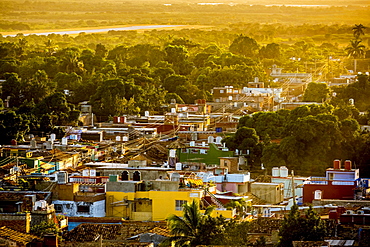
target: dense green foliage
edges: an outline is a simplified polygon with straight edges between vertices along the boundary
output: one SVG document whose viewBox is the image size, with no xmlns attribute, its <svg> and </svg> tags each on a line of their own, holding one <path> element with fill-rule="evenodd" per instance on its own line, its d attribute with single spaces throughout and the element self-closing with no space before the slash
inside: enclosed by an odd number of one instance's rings
<svg viewBox="0 0 370 247">
<path fill-rule="evenodd" d="M 238 129 L 236 133 L 224 139 L 223 142 L 232 150 L 249 150 L 248 154 L 244 151 L 242 153 L 247 157 L 248 163 L 251 169 L 259 168 L 261 161 L 269 170 L 274 166 L 285 165 L 290 169 L 294 169 L 296 173 L 304 175 L 314 174 L 318 175 L 323 174 L 326 168 L 331 166 L 334 159 L 349 159 L 355 162 L 358 166 L 363 168 L 367 167 L 370 160 L 370 155 L 359 155 L 359 152 L 363 152 L 368 149 L 366 146 L 368 134 L 361 132 L 358 121 L 363 121 L 369 118 L 368 114 L 360 117 L 357 109 L 349 104 L 335 106 L 328 104 L 321 105 L 313 104 L 312 105 L 302 106 L 290 111 L 288 110 L 279 110 L 275 112 L 258 112 L 251 115 L 246 115 L 240 119 Z M 362 174 L 368 174 L 368 169 L 365 169 Z"/>
<path fill-rule="evenodd" d="M 319 215 L 310 207 L 306 212 L 304 217 L 301 216 L 297 205 L 293 205 L 291 209 L 288 216 L 284 218 L 281 226 L 279 232 L 280 240 L 278 246 L 281 247 L 289 247 L 293 246 L 292 241 L 323 241 L 326 234 L 326 227 L 325 222 L 321 220 Z"/>
<path fill-rule="evenodd" d="M 54 234 L 58 236 L 59 240 L 61 240 L 61 238 L 59 234 L 61 233 L 61 231 L 56 223 L 49 221 L 42 221 L 40 224 L 32 226 L 30 230 L 31 233 L 39 237 L 44 237 L 45 234 Z"/>
<path fill-rule="evenodd" d="M 172 214 L 168 219 L 168 227 L 172 236 L 165 240 L 160 246 L 186 246 L 209 245 L 245 246 L 247 246 L 248 240 L 247 236 L 248 230 L 248 222 L 241 222 L 234 220 L 227 220 L 221 216 L 217 217 L 211 217 L 210 214 L 214 208 L 208 207 L 203 215 L 201 212 L 198 203 L 194 201 L 183 205 L 183 216 L 181 217 Z"/>
</svg>

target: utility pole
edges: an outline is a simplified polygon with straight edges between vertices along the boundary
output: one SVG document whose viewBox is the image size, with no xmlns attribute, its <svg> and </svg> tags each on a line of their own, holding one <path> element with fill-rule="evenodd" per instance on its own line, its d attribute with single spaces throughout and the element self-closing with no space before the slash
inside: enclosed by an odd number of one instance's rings
<svg viewBox="0 0 370 247">
<path fill-rule="evenodd" d="M 291 180 L 292 184 L 292 190 L 293 200 L 293 204 L 296 205 L 295 196 L 295 192 L 294 177 L 294 170 L 291 171 L 292 182 Z"/>
</svg>

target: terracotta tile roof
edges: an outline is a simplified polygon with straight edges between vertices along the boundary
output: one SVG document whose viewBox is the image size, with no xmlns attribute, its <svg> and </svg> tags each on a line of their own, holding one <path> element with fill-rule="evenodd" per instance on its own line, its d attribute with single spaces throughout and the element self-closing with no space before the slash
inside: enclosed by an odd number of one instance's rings
<svg viewBox="0 0 370 247">
<path fill-rule="evenodd" d="M 157 227 L 165 228 L 166 224 L 165 222 L 149 222 L 127 221 L 122 221 L 124 222 L 113 224 L 101 224 L 87 223 L 83 223 L 79 225 L 72 230 L 66 233 L 63 237 L 68 242 L 93 242 L 97 240 L 100 235 L 101 235 L 104 241 L 108 240 L 125 242 L 127 238 L 140 234 L 147 232 Z"/>
<path fill-rule="evenodd" d="M 156 227 L 154 228 L 148 232 L 153 233 L 154 233 L 158 235 L 164 236 L 165 237 L 169 237 L 171 236 L 170 232 L 168 228 L 160 227 Z"/>
<path fill-rule="evenodd" d="M 0 238 L 3 238 L 14 242 L 21 243 L 25 245 L 36 240 L 37 241 L 43 241 L 42 239 L 34 235 L 25 233 L 22 233 L 6 227 L 7 226 L 2 226 L 4 227 L 0 227 Z"/>
<path fill-rule="evenodd" d="M 2 219 L 1 221 L 0 219 L 0 228 L 1 230 L 3 226 L 5 226 L 11 229 L 16 230 L 16 231 L 25 233 L 26 231 L 26 221 L 24 219 L 16 220 L 14 219 L 10 220 L 6 220 Z M 2 200 L 1 197 L 0 200 Z M 1 238 L 1 234 L 0 236 Z"/>
</svg>

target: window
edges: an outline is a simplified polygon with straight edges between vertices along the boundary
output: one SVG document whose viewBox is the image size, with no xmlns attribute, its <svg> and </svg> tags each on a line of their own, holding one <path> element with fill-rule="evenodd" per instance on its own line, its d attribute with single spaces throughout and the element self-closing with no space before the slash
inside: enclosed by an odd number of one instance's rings
<svg viewBox="0 0 370 247">
<path fill-rule="evenodd" d="M 89 213 L 90 211 L 90 207 L 88 206 L 77 206 L 77 212 L 82 213 Z"/>
<path fill-rule="evenodd" d="M 63 208 L 61 204 L 54 204 L 55 212 L 58 213 L 62 213 L 63 212 Z"/>
<path fill-rule="evenodd" d="M 184 210 L 183 209 L 183 205 L 188 202 L 185 200 L 176 200 L 175 202 L 176 206 L 175 204 L 175 210 L 180 211 Z"/>
</svg>

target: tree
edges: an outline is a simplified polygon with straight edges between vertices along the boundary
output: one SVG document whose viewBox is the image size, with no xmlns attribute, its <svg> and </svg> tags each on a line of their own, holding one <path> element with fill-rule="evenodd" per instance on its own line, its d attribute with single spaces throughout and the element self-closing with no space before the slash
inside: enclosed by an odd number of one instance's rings
<svg viewBox="0 0 370 247">
<path fill-rule="evenodd" d="M 45 47 L 45 53 L 47 56 L 51 56 L 57 51 L 58 47 L 59 46 L 55 45 L 53 40 L 49 39 L 44 43 Z"/>
<path fill-rule="evenodd" d="M 288 247 L 293 246 L 293 241 L 322 241 L 326 235 L 326 227 L 325 222 L 321 220 L 320 216 L 313 210 L 311 206 L 305 213 L 305 217 L 301 217 L 298 207 L 295 203 L 292 207 L 288 216 L 284 218 L 280 228 L 279 233 L 280 238 L 278 246 L 281 247 Z"/>
<path fill-rule="evenodd" d="M 275 43 L 270 43 L 272 44 L 267 44 L 267 45 L 262 47 L 259 52 L 259 56 L 263 58 L 278 60 L 280 59 L 281 53 L 281 49 L 280 45 Z"/>
<path fill-rule="evenodd" d="M 39 103 L 36 106 L 32 111 L 35 115 L 37 117 L 41 119 L 44 126 L 48 126 L 48 128 L 52 128 L 56 125 L 76 125 L 79 117 L 78 111 L 75 110 L 73 105 L 67 102 L 66 95 L 60 92 L 57 92 L 46 97 Z"/>
<path fill-rule="evenodd" d="M 121 115 L 125 113 L 125 109 L 131 109 L 131 113 L 138 113 L 139 109 L 136 107 L 139 105 L 135 104 L 140 101 L 140 99 L 144 93 L 143 89 L 139 86 L 134 84 L 133 80 L 125 81 L 121 79 L 113 79 L 109 80 L 105 80 L 97 89 L 96 93 L 90 97 L 90 101 L 93 107 L 93 112 L 98 115 L 103 116 L 110 116 Z"/>
<path fill-rule="evenodd" d="M 188 80 L 187 77 L 180 75 L 173 74 L 175 75 L 171 75 L 166 78 L 163 83 L 163 87 L 170 93 L 176 93 L 176 88 L 179 86 L 183 85 L 188 84 Z"/>
<path fill-rule="evenodd" d="M 346 50 L 349 57 L 353 57 L 354 61 L 354 72 L 358 71 L 357 70 L 357 59 L 363 57 L 365 53 L 365 46 L 360 43 L 363 41 L 355 39 L 357 40 L 351 40 L 350 45 L 344 50 Z"/>
<path fill-rule="evenodd" d="M 270 170 L 274 167 L 286 166 L 286 163 L 284 159 L 283 155 L 281 155 L 280 147 L 279 145 L 274 143 L 272 143 L 265 145 L 265 146 L 262 153 L 261 161 L 264 165 L 266 169 Z"/>
<path fill-rule="evenodd" d="M 167 220 L 168 222 L 168 227 L 172 235 L 166 242 L 168 244 L 174 244 L 174 246 L 196 246 L 202 244 L 208 244 L 205 242 L 210 242 L 212 235 L 208 234 L 206 236 L 202 230 L 206 230 L 210 233 L 216 234 L 218 230 L 215 225 L 211 225 L 208 227 L 204 227 L 209 219 L 210 215 L 214 208 L 209 206 L 203 215 L 200 211 L 199 204 L 194 199 L 191 203 L 187 203 L 183 205 L 183 216 L 181 217 L 174 215 L 169 216 Z"/>
<path fill-rule="evenodd" d="M 245 126 L 245 127 L 254 128 L 257 134 L 261 140 L 265 140 L 267 136 L 271 139 L 279 139 L 283 137 L 284 127 L 286 123 L 286 117 L 280 113 L 284 112 L 281 109 L 277 112 L 256 112 L 251 116 L 247 115 L 242 117 L 239 121 L 238 128 Z"/>
<path fill-rule="evenodd" d="M 352 28 L 353 34 L 356 40 L 360 38 L 361 35 L 364 35 L 364 29 L 366 29 L 366 27 L 361 24 L 357 25 L 357 24 L 354 25 L 356 26 Z"/>
<path fill-rule="evenodd" d="M 35 235 L 40 237 L 44 237 L 45 234 L 51 233 L 57 235 L 59 240 L 61 240 L 61 236 L 59 235 L 61 232 L 61 231 L 57 224 L 53 222 L 49 221 L 43 221 L 39 224 L 31 227 L 30 232 Z"/>
<path fill-rule="evenodd" d="M 5 75 L 6 80 L 2 83 L 2 93 L 1 98 L 2 98 L 4 102 L 8 102 L 10 108 L 11 107 L 18 107 L 22 104 L 21 93 L 22 88 L 22 84 L 21 80 L 16 73 L 9 73 Z"/>
<path fill-rule="evenodd" d="M 370 94 L 370 78 L 367 74 L 357 75 L 357 81 L 347 86 L 343 87 L 337 87 L 333 88 L 333 91 L 336 92 L 336 97 L 332 98 L 331 103 L 332 104 L 338 107 L 342 107 L 349 104 L 349 99 L 354 99 L 354 104 L 359 111 L 365 111 L 369 109 L 370 103 L 368 95 Z"/>
<path fill-rule="evenodd" d="M 170 76 L 175 74 L 175 72 L 172 68 L 164 67 L 160 67 L 155 69 L 154 70 L 151 75 L 152 78 L 158 78 L 161 83 L 163 83 L 166 78 Z"/>
<path fill-rule="evenodd" d="M 327 84 L 325 83 L 320 83 L 313 82 L 309 83 L 304 93 L 303 100 L 303 101 L 310 102 L 316 102 L 321 103 L 325 101 L 329 96 L 330 90 Z"/>
<path fill-rule="evenodd" d="M 167 61 L 172 64 L 179 64 L 185 61 L 188 57 L 188 53 L 187 49 L 182 46 L 172 45 L 168 45 L 164 50 L 166 55 L 165 56 L 165 61 Z"/>
<path fill-rule="evenodd" d="M 259 137 L 256 132 L 255 128 L 242 127 L 237 130 L 235 134 L 226 137 L 222 141 L 229 149 L 234 150 L 238 149 L 242 153 L 247 157 L 248 164 L 253 168 L 254 165 L 259 165 L 262 154 L 262 143 L 259 143 Z"/>
<path fill-rule="evenodd" d="M 247 57 L 253 57 L 258 53 L 259 47 L 257 41 L 252 38 L 245 36 L 241 35 L 234 39 L 233 41 L 229 48 L 230 52 L 235 53 L 233 54 L 243 55 Z"/>
<path fill-rule="evenodd" d="M 41 70 L 38 70 L 32 77 L 24 81 L 22 87 L 22 93 L 24 96 L 24 101 L 29 101 L 33 100 L 36 104 L 43 100 L 46 97 L 50 95 L 55 92 L 56 83 L 55 83 L 48 78 L 48 76 L 45 71 Z M 39 95 L 36 98 L 35 95 Z"/>
<path fill-rule="evenodd" d="M 164 89 L 160 87 L 156 87 L 155 85 L 148 85 L 143 87 L 143 93 L 136 99 L 138 100 L 137 105 L 139 107 L 141 112 L 146 111 L 159 111 L 160 107 L 165 103 L 165 99 L 166 93 Z"/>
<path fill-rule="evenodd" d="M 233 150 L 239 149 L 237 150 L 244 151 L 246 154 L 246 150 L 251 148 L 255 146 L 258 142 L 259 138 L 256 133 L 255 129 L 246 127 L 241 127 L 240 129 L 239 127 L 235 134 L 228 136 L 221 141 L 230 149 Z"/>
<path fill-rule="evenodd" d="M 95 55 L 101 58 L 102 59 L 104 59 L 107 55 L 108 51 L 106 47 L 102 44 L 100 43 L 96 45 L 95 50 Z"/>
<path fill-rule="evenodd" d="M 84 67 L 83 63 L 80 59 L 80 54 L 78 49 L 68 48 L 61 51 L 62 57 L 62 59 L 60 65 L 61 66 L 61 70 L 66 72 L 67 73 L 72 73 L 74 72 L 78 74 L 82 73 L 84 70 L 83 66 Z"/>
<path fill-rule="evenodd" d="M 242 219 L 246 214 L 247 203 L 246 202 L 244 198 L 242 198 L 238 200 L 231 200 L 224 206 L 227 208 L 235 209 L 236 211 L 237 217 L 235 218 L 239 219 Z"/>
<path fill-rule="evenodd" d="M 29 130 L 29 121 L 22 116 L 21 114 L 17 114 L 16 112 L 12 111 L 7 111 L 5 112 L 1 112 L 0 115 L 0 143 L 5 144 L 9 144 L 12 139 L 19 141 L 23 141 L 25 135 Z"/>
</svg>

